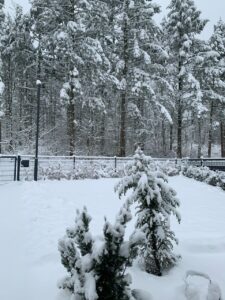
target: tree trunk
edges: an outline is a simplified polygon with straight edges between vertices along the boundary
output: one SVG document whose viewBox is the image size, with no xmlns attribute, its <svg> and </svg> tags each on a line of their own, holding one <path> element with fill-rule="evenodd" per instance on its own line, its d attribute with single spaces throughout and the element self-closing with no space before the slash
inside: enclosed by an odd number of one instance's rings
<svg viewBox="0 0 225 300">
<path fill-rule="evenodd" d="M 11 57 L 9 56 L 7 60 L 7 72 L 5 80 L 5 98 L 6 102 L 5 107 L 6 107 L 5 112 L 6 128 L 6 133 L 5 133 L 7 141 L 7 145 L 8 147 L 6 148 L 8 152 L 11 152 L 13 148 L 12 128 L 12 103 L 13 91 L 12 72 L 12 68 Z"/>
<path fill-rule="evenodd" d="M 75 154 L 75 126 L 74 122 L 75 118 L 75 111 L 74 104 L 70 102 L 68 106 L 67 113 L 68 127 L 69 145 L 69 155 L 72 156 Z"/>
<path fill-rule="evenodd" d="M 103 115 L 102 118 L 101 122 L 100 135 L 100 155 L 105 155 L 105 115 Z"/>
<path fill-rule="evenodd" d="M 179 76 L 178 83 L 178 96 L 177 119 L 177 158 L 182 158 L 182 97 L 183 83 L 183 79 L 180 77 Z M 182 66 L 182 63 L 180 59 L 178 69 L 180 74 Z"/>
<path fill-rule="evenodd" d="M 172 153 L 173 147 L 173 124 L 170 124 L 170 148 L 169 148 Z"/>
<path fill-rule="evenodd" d="M 69 139 L 69 155 L 71 156 L 75 155 L 75 90 L 74 92 L 75 87 L 73 81 L 74 77 L 73 70 L 74 66 L 73 62 L 70 61 L 68 65 L 69 67 L 69 72 L 70 74 L 69 79 L 70 89 L 69 98 L 69 102 L 67 110 L 68 133 Z M 67 7 L 69 16 L 70 14 L 71 19 L 75 21 L 75 2 L 76 1 L 72 0 L 69 2 L 68 9 Z M 76 51 L 75 47 L 76 43 L 75 35 L 76 34 L 72 33 L 72 47 L 73 51 Z"/>
<path fill-rule="evenodd" d="M 201 130 L 202 132 L 201 124 L 201 120 L 202 119 L 198 118 L 198 158 L 201 158 L 202 154 L 202 141 Z"/>
<path fill-rule="evenodd" d="M 213 105 L 213 101 L 211 102 L 210 113 L 209 127 L 208 138 L 208 155 L 209 159 L 211 157 L 212 147 L 212 139 L 213 123 L 213 111 L 214 107 Z"/>
<path fill-rule="evenodd" d="M 71 156 L 75 155 L 75 114 L 74 93 L 74 87 L 72 83 L 70 83 L 70 88 L 69 103 L 67 109 L 67 116 L 68 128 L 69 146 L 69 155 Z"/>
<path fill-rule="evenodd" d="M 127 16 L 129 1 L 125 0 L 125 9 L 124 13 L 125 17 L 124 16 L 123 36 L 123 55 L 124 63 L 123 76 L 122 80 L 124 85 L 121 95 L 121 112 L 120 121 L 120 137 L 119 152 L 119 156 L 123 156 L 122 157 L 126 155 L 126 112 L 127 92 L 127 83 L 128 63 L 128 57 L 129 59 L 128 51 L 128 23 Z"/>
<path fill-rule="evenodd" d="M 177 158 L 182 158 L 182 115 L 181 102 L 179 98 L 178 105 L 178 109 L 177 126 Z"/>
<path fill-rule="evenodd" d="M 221 127 L 221 157 L 225 157 L 225 122 L 221 121 L 220 125 Z"/>
<path fill-rule="evenodd" d="M 163 118 L 162 123 L 162 148 L 163 156 L 167 155 L 166 154 L 166 134 L 165 130 L 166 132 L 165 126 L 165 122 Z"/>
<path fill-rule="evenodd" d="M 0 118 L 0 154 L 2 154 L 2 122 Z"/>
<path fill-rule="evenodd" d="M 151 244 L 152 249 L 152 253 L 154 261 L 155 267 L 154 271 L 154 275 L 158 276 L 162 276 L 162 273 L 159 259 L 157 254 L 158 252 L 157 241 L 156 234 L 155 236 L 157 229 L 156 230 L 157 226 L 157 225 L 154 224 L 152 227 L 152 236 L 151 234 L 152 240 L 152 246 Z M 147 272 L 149 271 L 147 270 L 146 270 Z"/>
<path fill-rule="evenodd" d="M 202 156 L 201 151 L 202 153 L 201 149 L 202 151 L 201 147 L 202 148 L 201 133 L 201 120 L 202 119 L 198 118 L 198 155 L 197 153 L 198 158 L 201 158 L 201 154 Z"/>
</svg>

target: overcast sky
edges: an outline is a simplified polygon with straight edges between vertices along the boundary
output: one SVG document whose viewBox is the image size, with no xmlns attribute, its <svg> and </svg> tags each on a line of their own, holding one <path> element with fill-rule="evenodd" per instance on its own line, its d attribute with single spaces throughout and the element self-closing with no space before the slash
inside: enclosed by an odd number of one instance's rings
<svg viewBox="0 0 225 300">
<path fill-rule="evenodd" d="M 213 26 L 221 17 L 225 22 L 225 0 L 195 0 L 196 5 L 198 9 L 202 10 L 202 17 L 203 17 L 210 20 L 210 21 L 207 25 L 202 35 L 202 37 L 206 39 L 212 34 L 213 30 Z M 13 3 L 15 3 L 19 4 L 24 7 L 24 11 L 28 11 L 30 6 L 29 4 L 29 0 L 5 0 L 7 9 L 7 11 L 12 12 L 13 10 Z M 162 13 L 156 18 L 159 22 L 161 20 L 162 16 L 166 14 L 166 8 L 170 2 L 170 0 L 155 0 L 154 2 L 158 3 L 162 8 Z"/>
</svg>

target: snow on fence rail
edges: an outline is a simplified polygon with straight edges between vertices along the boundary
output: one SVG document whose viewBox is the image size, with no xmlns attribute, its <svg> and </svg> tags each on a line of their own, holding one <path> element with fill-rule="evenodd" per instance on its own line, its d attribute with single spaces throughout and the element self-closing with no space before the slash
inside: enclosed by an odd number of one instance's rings
<svg viewBox="0 0 225 300">
<path fill-rule="evenodd" d="M 39 170 L 39 179 L 47 176 L 51 171 L 58 172 L 58 176 L 72 172 L 74 173 L 80 170 L 84 172 L 88 170 L 93 173 L 97 170 L 103 172 L 106 170 L 117 171 L 117 172 L 123 169 L 125 164 L 133 159 L 132 157 L 124 157 L 92 156 L 39 156 L 38 162 Z M 34 156 L 30 155 L 26 155 L 10 156 L 0 155 L 0 181 L 25 180 L 33 180 L 34 172 Z M 168 161 L 175 165 L 185 164 L 199 166 L 207 166 L 214 170 L 225 170 L 225 159 L 192 159 L 184 158 L 186 159 L 166 158 L 153 158 L 155 161 L 164 162 Z"/>
</svg>

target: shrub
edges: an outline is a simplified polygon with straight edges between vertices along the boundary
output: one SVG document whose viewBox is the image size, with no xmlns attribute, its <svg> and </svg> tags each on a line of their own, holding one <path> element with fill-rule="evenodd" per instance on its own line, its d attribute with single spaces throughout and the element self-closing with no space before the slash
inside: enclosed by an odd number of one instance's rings
<svg viewBox="0 0 225 300">
<path fill-rule="evenodd" d="M 145 242 L 140 248 L 140 253 L 143 259 L 146 271 L 155 275 L 161 276 L 164 270 L 168 269 L 176 263 L 179 257 L 173 253 L 173 242 L 177 243 L 178 242 L 173 231 L 171 230 L 169 220 L 171 214 L 174 214 L 180 223 L 180 216 L 177 210 L 179 203 L 174 190 L 168 186 L 166 177 L 163 173 L 159 172 L 156 164 L 150 159 L 146 157 L 140 148 L 135 152 L 134 161 L 127 166 L 126 170 L 126 174 L 118 184 L 116 188 L 120 197 L 130 191 L 131 191 L 131 195 L 128 196 L 127 201 L 130 205 L 133 203 L 137 203 L 137 219 L 136 228 L 142 231 L 145 237 Z"/>
</svg>

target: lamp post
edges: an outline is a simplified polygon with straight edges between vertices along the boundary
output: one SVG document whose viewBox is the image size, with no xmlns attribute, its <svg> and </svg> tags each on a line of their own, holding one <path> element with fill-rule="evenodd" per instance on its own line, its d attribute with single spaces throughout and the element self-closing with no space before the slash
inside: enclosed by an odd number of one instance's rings
<svg viewBox="0 0 225 300">
<path fill-rule="evenodd" d="M 41 86 L 42 84 L 40 80 L 38 80 L 36 81 L 37 91 L 37 112 L 36 129 L 36 138 L 35 153 L 34 170 L 34 181 L 37 181 L 38 177 L 38 155 L 39 137 L 39 128 L 40 110 L 40 104 Z"/>
</svg>

